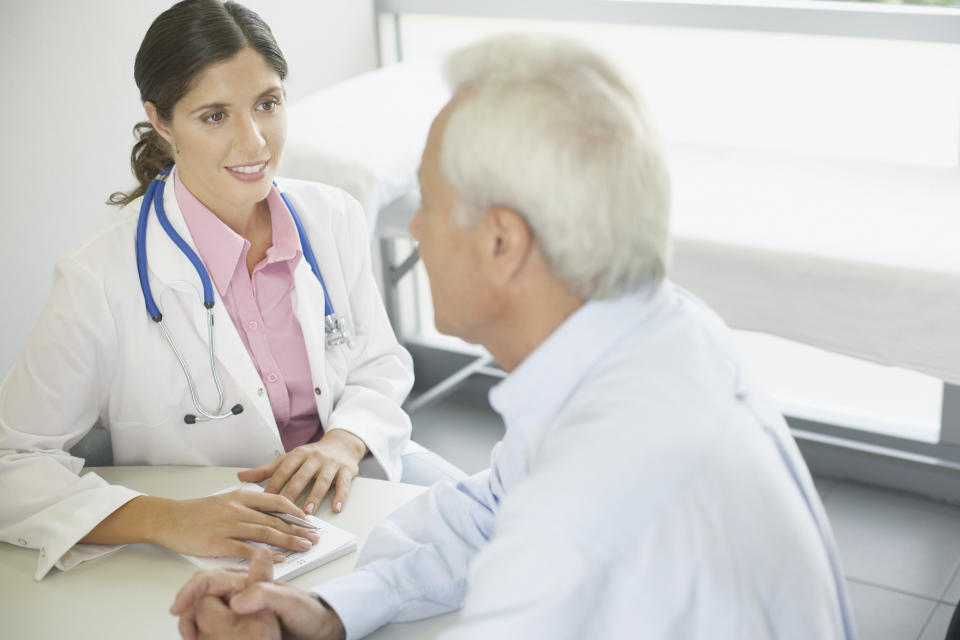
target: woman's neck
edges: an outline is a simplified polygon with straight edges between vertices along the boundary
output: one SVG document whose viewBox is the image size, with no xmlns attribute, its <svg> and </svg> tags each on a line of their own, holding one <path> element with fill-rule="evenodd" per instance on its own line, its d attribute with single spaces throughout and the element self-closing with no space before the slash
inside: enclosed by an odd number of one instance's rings
<svg viewBox="0 0 960 640">
<path fill-rule="evenodd" d="M 210 209 L 222 222 L 237 234 L 254 244 L 254 240 L 262 237 L 265 232 L 268 236 L 272 235 L 272 227 L 269 207 L 267 201 L 263 200 L 244 211 L 233 209 L 226 211 L 221 211 Z"/>
</svg>

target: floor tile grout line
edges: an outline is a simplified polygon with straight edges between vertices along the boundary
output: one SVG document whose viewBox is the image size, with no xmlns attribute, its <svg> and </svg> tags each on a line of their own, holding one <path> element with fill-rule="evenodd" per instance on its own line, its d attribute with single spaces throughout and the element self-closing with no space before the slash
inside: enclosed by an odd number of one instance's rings
<svg viewBox="0 0 960 640">
<path fill-rule="evenodd" d="M 923 636 L 933 619 L 935 615 L 938 608 L 939 604 L 936 604 L 931 610 L 924 624 L 921 628 L 916 640 L 922 640 Z"/>
<path fill-rule="evenodd" d="M 849 576 L 844 576 L 847 581 L 854 582 L 862 585 L 880 589 L 924 600 L 938 604 L 943 603 L 937 598 L 928 596 L 904 590 L 900 588 L 879 584 L 862 579 Z"/>
<path fill-rule="evenodd" d="M 903 489 L 881 486 L 857 480 L 835 480 L 838 484 L 830 491 L 830 495 L 836 494 L 838 489 L 865 490 L 878 494 L 883 494 L 884 498 L 894 498 L 901 503 L 902 508 L 915 512 L 920 512 L 950 519 L 960 519 L 960 504 L 940 500 Z"/>
<path fill-rule="evenodd" d="M 960 559 L 958 559 L 955 567 L 946 585 L 942 591 L 939 598 L 941 602 L 942 601 L 947 592 L 948 592 L 953 584 L 955 579 L 957 579 L 958 572 L 960 572 Z"/>
</svg>

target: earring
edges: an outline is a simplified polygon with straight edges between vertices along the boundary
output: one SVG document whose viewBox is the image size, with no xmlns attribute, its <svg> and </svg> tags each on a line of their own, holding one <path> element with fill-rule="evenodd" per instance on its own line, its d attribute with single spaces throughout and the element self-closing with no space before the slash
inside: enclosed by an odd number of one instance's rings
<svg viewBox="0 0 960 640">
<path fill-rule="evenodd" d="M 174 142 L 174 152 L 175 154 L 179 154 L 180 152 L 180 150 L 176 142 Z"/>
</svg>

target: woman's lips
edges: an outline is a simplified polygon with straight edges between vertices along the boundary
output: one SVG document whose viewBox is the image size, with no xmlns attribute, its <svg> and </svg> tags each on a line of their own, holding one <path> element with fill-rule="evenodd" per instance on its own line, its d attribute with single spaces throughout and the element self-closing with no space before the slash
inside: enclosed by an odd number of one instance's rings
<svg viewBox="0 0 960 640">
<path fill-rule="evenodd" d="M 264 178 L 268 161 L 255 162 L 226 167 L 232 176 L 239 180 L 246 182 L 255 182 Z"/>
</svg>

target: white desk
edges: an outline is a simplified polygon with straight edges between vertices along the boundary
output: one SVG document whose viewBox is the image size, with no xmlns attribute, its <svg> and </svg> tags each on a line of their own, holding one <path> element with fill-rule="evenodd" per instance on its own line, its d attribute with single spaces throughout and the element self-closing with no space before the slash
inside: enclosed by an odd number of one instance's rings
<svg viewBox="0 0 960 640">
<path fill-rule="evenodd" d="M 104 557 L 83 564 L 67 572 L 54 570 L 39 583 L 33 579 L 38 552 L 0 543 L 0 636 L 14 640 L 109 638 L 166 639 L 177 638 L 177 620 L 167 612 L 175 594 L 197 569 L 177 554 L 153 545 L 130 545 Z M 93 469 L 107 480 L 153 495 L 180 499 L 201 497 L 238 483 L 236 473 L 240 469 L 203 467 L 104 467 Z M 376 523 L 399 506 L 423 491 L 422 487 L 356 477 L 344 513 L 335 515 L 330 511 L 329 496 L 317 512 L 317 516 L 358 535 L 360 547 Z M 432 638 L 457 620 L 453 613 L 414 623 L 388 625 L 369 637 L 379 640 Z M 357 553 L 353 553 L 291 580 L 292 584 L 307 588 L 351 571 L 357 559 Z"/>
</svg>

